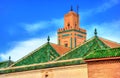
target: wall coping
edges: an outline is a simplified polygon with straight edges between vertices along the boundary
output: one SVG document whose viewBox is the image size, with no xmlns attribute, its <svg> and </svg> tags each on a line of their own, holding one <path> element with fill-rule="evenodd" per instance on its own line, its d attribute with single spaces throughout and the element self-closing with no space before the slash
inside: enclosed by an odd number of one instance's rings
<svg viewBox="0 0 120 78">
<path fill-rule="evenodd" d="M 88 62 L 101 61 L 112 60 L 116 60 L 120 59 L 120 57 L 109 57 L 107 58 L 103 58 L 91 59 L 85 60 L 83 61 Z"/>
</svg>

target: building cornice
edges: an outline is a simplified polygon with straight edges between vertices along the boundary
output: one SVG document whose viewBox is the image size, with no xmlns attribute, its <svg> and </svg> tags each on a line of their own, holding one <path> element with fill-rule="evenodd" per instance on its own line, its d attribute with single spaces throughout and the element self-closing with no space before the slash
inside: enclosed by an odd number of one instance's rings
<svg viewBox="0 0 120 78">
<path fill-rule="evenodd" d="M 99 61 L 103 61 L 116 60 L 120 60 L 120 57 L 110 57 L 106 58 L 97 58 L 99 59 L 95 58 L 97 59 L 93 59 L 83 60 L 86 62 L 94 62 Z"/>
</svg>

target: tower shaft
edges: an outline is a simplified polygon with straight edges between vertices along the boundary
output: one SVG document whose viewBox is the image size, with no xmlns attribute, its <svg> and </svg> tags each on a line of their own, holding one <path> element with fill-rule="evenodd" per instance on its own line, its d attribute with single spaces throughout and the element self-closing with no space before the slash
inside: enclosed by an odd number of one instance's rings
<svg viewBox="0 0 120 78">
<path fill-rule="evenodd" d="M 64 28 L 60 28 L 58 31 L 58 44 L 60 45 L 64 45 L 62 46 L 73 48 L 83 43 L 86 39 L 86 30 L 85 30 L 81 28 L 80 29 L 79 23 L 80 25 L 79 20 L 79 15 L 73 11 L 70 11 L 70 12 L 64 15 Z"/>
</svg>

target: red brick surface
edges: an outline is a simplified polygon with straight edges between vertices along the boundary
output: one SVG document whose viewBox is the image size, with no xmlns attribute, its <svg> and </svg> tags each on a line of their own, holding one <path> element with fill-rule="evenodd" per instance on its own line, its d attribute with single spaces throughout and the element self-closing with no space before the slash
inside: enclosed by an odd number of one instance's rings
<svg viewBox="0 0 120 78">
<path fill-rule="evenodd" d="M 120 60 L 108 60 L 106 61 L 102 61 L 92 62 L 88 62 L 88 78 L 120 78 Z"/>
</svg>

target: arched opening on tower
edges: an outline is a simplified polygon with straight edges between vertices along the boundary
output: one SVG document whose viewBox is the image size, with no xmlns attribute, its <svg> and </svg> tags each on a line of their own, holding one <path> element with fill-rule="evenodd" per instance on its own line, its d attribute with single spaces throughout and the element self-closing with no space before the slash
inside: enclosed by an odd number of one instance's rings
<svg viewBox="0 0 120 78">
<path fill-rule="evenodd" d="M 68 23 L 67 27 L 68 25 L 68 29 L 70 27 L 70 23 Z"/>
<path fill-rule="evenodd" d="M 68 45 L 69 44 L 65 43 L 65 47 L 68 47 Z"/>
</svg>

